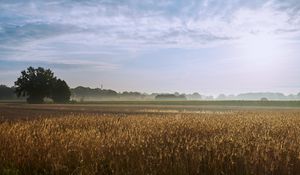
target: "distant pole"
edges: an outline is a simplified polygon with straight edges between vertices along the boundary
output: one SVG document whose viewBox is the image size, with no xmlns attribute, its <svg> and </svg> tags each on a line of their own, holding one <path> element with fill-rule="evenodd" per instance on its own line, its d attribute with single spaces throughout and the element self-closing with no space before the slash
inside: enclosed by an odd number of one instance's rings
<svg viewBox="0 0 300 175">
<path fill-rule="evenodd" d="M 103 85 L 101 83 L 101 90 L 103 90 Z"/>
</svg>

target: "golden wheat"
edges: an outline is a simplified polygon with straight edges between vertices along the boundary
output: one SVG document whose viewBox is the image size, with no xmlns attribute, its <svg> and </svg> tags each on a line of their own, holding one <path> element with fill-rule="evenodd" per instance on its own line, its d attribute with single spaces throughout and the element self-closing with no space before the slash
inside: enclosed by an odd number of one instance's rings
<svg viewBox="0 0 300 175">
<path fill-rule="evenodd" d="M 70 115 L 54 118 L 47 118 L 28 121 L 8 121 L 0 123 L 0 174 L 134 174 L 138 175 L 147 174 L 256 174 L 300 174 L 300 113 L 296 111 L 242 111 L 222 113 L 218 112 L 200 113 L 170 113 L 153 115 L 141 114 L 128 114 Z"/>
</svg>

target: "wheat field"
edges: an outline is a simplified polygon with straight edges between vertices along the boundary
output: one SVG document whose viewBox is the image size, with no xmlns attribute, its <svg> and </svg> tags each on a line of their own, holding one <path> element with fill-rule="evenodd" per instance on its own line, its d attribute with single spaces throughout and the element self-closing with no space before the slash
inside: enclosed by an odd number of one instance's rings
<svg viewBox="0 0 300 175">
<path fill-rule="evenodd" d="M 257 111 L 250 111 L 213 112 L 191 113 L 165 113 L 149 114 L 145 113 L 137 114 L 67 114 L 49 118 L 45 117 L 32 120 L 0 121 L 0 174 L 113 174 L 122 175 L 129 174 L 140 175 L 145 174 L 174 175 L 197 174 L 211 174 L 215 175 L 228 174 L 253 174 L 257 175 L 264 174 L 300 174 L 300 112 L 291 110 Z"/>
</svg>

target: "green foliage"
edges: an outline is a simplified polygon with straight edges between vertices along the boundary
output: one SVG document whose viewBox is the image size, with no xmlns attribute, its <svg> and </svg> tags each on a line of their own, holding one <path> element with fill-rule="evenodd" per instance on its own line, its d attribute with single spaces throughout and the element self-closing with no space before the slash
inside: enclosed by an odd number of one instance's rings
<svg viewBox="0 0 300 175">
<path fill-rule="evenodd" d="M 29 103 L 42 103 L 44 98 L 46 97 L 50 97 L 51 91 L 51 86 L 53 82 L 55 79 L 53 72 L 49 69 L 45 69 L 41 67 L 39 67 L 36 69 L 32 67 L 30 67 L 26 70 L 22 71 L 20 76 L 15 83 L 16 89 L 15 91 L 18 97 L 23 96 L 28 96 L 27 101 Z"/>
<path fill-rule="evenodd" d="M 55 103 L 64 103 L 69 102 L 71 94 L 70 88 L 69 87 L 65 81 L 60 79 L 59 79 L 57 80 L 56 80 L 53 86 L 52 94 L 52 98 Z"/>
<path fill-rule="evenodd" d="M 15 83 L 15 88 L 16 86 L 15 92 L 18 97 L 24 96 L 22 97 L 27 97 L 27 102 L 30 103 L 43 103 L 45 97 L 51 98 L 53 97 L 56 99 L 52 99 L 56 102 L 66 102 L 69 100 L 70 96 L 70 92 L 69 88 L 66 83 L 66 82 L 56 78 L 53 72 L 49 69 L 45 69 L 41 67 L 36 68 L 30 67 L 26 70 L 22 71 L 20 76 Z M 66 93 L 67 94 L 62 94 L 62 93 Z M 62 90 L 62 92 L 58 91 Z"/>
</svg>

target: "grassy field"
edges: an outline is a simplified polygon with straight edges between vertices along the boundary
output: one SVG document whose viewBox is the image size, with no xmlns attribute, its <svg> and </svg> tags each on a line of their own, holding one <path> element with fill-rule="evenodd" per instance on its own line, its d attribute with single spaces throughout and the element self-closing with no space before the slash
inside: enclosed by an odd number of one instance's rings
<svg viewBox="0 0 300 175">
<path fill-rule="evenodd" d="M 296 107 L 278 107 L 271 109 L 270 107 L 232 106 L 213 104 L 207 105 L 173 104 L 136 104 L 121 102 L 123 104 L 110 102 L 101 104 L 49 105 L 30 105 L 19 103 L 0 103 L 0 174 L 137 174 L 163 174 L 167 175 L 180 174 L 257 174 L 300 174 L 300 110 Z"/>
</svg>

